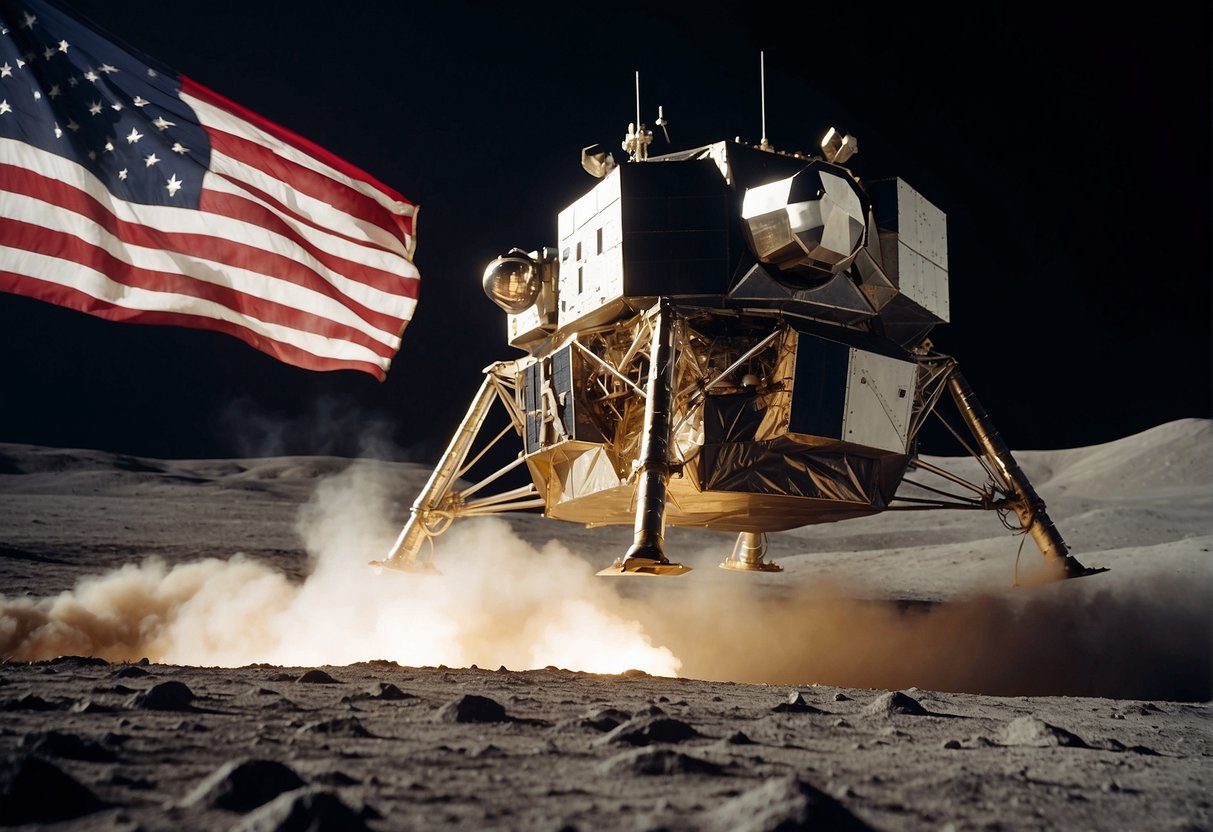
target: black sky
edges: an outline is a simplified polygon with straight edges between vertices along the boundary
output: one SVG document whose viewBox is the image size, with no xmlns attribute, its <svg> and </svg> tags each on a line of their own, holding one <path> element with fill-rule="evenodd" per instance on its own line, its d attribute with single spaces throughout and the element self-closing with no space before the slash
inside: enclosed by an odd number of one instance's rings
<svg viewBox="0 0 1213 832">
<path fill-rule="evenodd" d="M 315 4 L 77 0 L 72 5 L 131 45 L 360 166 L 420 204 L 417 259 L 423 281 L 418 309 L 386 383 L 354 372 L 316 373 L 288 367 L 227 336 L 201 331 L 114 323 L 0 293 L 0 440 L 171 457 L 304 453 L 403 455 L 429 462 L 446 443 L 487 363 L 518 354 L 504 344 L 504 317 L 479 291 L 484 263 L 513 246 L 554 245 L 556 213 L 595 183 L 578 165 L 579 149 L 596 141 L 616 148 L 634 112 L 633 72 L 640 70 L 643 117 L 651 122 L 660 103 L 670 123 L 671 151 L 730 138 L 759 139 L 758 54 L 767 52 L 767 135 L 781 149 L 810 151 L 831 124 L 860 138 L 853 168 L 866 179 L 900 175 L 948 214 L 952 322 L 936 330 L 936 347 L 955 355 L 1013 448 L 1067 447 L 1105 442 L 1182 416 L 1210 417 L 1210 337 L 1210 14 L 1204 3 L 1117 10 L 972 3 L 968 11 L 842 3 L 804 4 L 794 13 L 748 3 L 728 11 L 589 5 L 557 12 L 524 4 L 351 2 Z"/>
</svg>

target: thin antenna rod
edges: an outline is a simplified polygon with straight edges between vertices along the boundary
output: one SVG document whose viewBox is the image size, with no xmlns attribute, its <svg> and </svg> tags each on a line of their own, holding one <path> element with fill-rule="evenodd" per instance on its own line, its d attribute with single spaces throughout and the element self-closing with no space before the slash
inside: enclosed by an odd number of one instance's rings
<svg viewBox="0 0 1213 832">
<path fill-rule="evenodd" d="M 636 120 L 637 131 L 639 129 L 641 121 L 640 116 L 640 97 L 639 74 L 637 70 L 635 74 Z"/>
<path fill-rule="evenodd" d="M 768 145 L 765 116 L 765 53 L 760 50 L 760 89 L 761 111 L 761 146 L 765 147 Z"/>
</svg>

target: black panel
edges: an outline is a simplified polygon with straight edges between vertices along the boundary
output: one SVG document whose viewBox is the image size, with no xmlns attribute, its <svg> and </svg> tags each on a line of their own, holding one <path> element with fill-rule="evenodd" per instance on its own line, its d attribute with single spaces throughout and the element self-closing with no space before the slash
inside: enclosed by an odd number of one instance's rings
<svg viewBox="0 0 1213 832">
<path fill-rule="evenodd" d="M 541 449 L 542 443 L 543 414 L 542 407 L 542 362 L 538 362 L 524 369 L 523 378 L 523 396 L 526 419 L 526 453 L 533 453 Z"/>
<path fill-rule="evenodd" d="M 553 391 L 556 395 L 558 414 L 563 424 L 567 436 L 576 437 L 575 402 L 572 394 L 573 384 L 572 347 L 568 346 L 552 354 L 551 359 L 551 380 Z"/>
<path fill-rule="evenodd" d="M 714 193 L 697 196 L 686 196 L 676 192 L 664 196 L 640 197 L 625 194 L 623 223 L 625 231 L 672 231 L 722 228 L 726 207 L 723 183 L 717 181 Z"/>
<path fill-rule="evenodd" d="M 652 262 L 636 264 L 629 269 L 628 294 L 633 297 L 644 297 L 667 296 L 679 301 L 696 297 L 709 296 L 713 298 L 713 305 L 718 305 L 722 291 L 723 279 L 716 279 L 716 264 L 680 262 Z"/>
<path fill-rule="evenodd" d="M 631 296 L 721 295 L 727 286 L 729 275 L 727 259 L 727 234 L 719 230 L 647 233 L 637 232 L 624 234 L 626 293 Z"/>
<path fill-rule="evenodd" d="M 715 163 L 710 160 L 698 160 L 674 164 L 645 163 L 624 165 L 619 168 L 622 175 L 622 195 L 625 201 L 631 199 L 659 199 L 663 201 L 676 198 L 711 196 L 724 193 L 724 182 Z"/>
<path fill-rule="evenodd" d="M 715 164 L 707 159 L 669 164 L 635 164 L 621 167 L 621 202 L 625 285 L 624 294 L 631 297 L 724 294 L 731 271 L 729 263 L 730 201 L 727 188 Z"/>
<path fill-rule="evenodd" d="M 804 318 L 788 316 L 787 322 L 801 334 L 802 338 L 811 336 L 904 361 L 914 361 L 914 357 L 911 353 L 881 337 L 865 331 L 839 327 Z"/>
<path fill-rule="evenodd" d="M 704 403 L 704 443 L 712 444 L 753 441 L 763 418 L 763 411 L 756 407 L 757 397 L 752 392 L 714 396 L 709 396 Z"/>
<path fill-rule="evenodd" d="M 727 275 L 725 259 L 727 251 L 726 236 L 722 230 L 707 230 L 644 232 L 625 232 L 623 239 L 626 265 L 648 261 L 709 261 L 717 274 Z"/>
<path fill-rule="evenodd" d="M 789 432 L 840 440 L 842 435 L 849 355 L 849 347 L 836 342 L 801 334 L 798 341 L 789 428 Z"/>
</svg>

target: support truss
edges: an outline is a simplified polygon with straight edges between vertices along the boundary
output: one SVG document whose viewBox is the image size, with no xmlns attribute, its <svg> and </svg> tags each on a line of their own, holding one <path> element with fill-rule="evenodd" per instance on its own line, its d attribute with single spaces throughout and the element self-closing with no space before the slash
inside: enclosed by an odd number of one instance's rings
<svg viewBox="0 0 1213 832">
<path fill-rule="evenodd" d="M 432 547 L 425 547 L 434 537 L 444 532 L 457 517 L 482 516 L 543 507 L 544 502 L 533 483 L 488 496 L 474 497 L 483 489 L 523 464 L 525 460 L 520 452 L 516 458 L 469 484 L 458 487 L 495 446 L 509 434 L 523 435 L 524 423 L 517 387 L 517 361 L 496 363 L 485 370 L 485 377 L 456 433 L 434 471 L 412 506 L 409 518 L 386 559 L 371 564 L 409 572 L 435 572 L 432 562 Z M 478 450 L 474 445 L 495 403 L 502 404 L 508 417 L 506 426 Z"/>
</svg>

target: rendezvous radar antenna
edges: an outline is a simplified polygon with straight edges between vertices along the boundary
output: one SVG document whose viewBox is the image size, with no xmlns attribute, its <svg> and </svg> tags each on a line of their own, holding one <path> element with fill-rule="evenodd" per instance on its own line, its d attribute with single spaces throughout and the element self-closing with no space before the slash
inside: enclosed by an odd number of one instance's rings
<svg viewBox="0 0 1213 832">
<path fill-rule="evenodd" d="M 760 54 L 761 141 L 757 145 L 727 140 L 650 157 L 651 132 L 641 120 L 639 71 L 635 76 L 636 111 L 622 144 L 629 161 L 621 165 L 599 144 L 581 149 L 581 166 L 599 181 L 556 215 L 554 245 L 510 250 L 487 265 L 481 282 L 488 297 L 506 313 L 506 343 L 524 354 L 486 366 L 482 383 L 387 557 L 375 564 L 406 572 L 434 572 L 431 542 L 457 519 L 539 509 L 546 517 L 590 526 L 631 525 L 633 542 L 600 576 L 670 576 L 690 571 L 665 555 L 666 526 L 713 529 L 738 535 L 721 567 L 741 574 L 781 571 L 766 559 L 768 533 L 898 511 L 985 510 L 1040 549 L 1050 578 L 1096 574 L 1075 558 L 953 357 L 934 349 L 933 328 L 951 321 L 946 214 L 900 177 L 862 180 L 844 165 L 859 149 L 855 137 L 830 127 L 815 154 L 774 150 L 766 132 L 765 54 Z M 937 419 L 977 463 L 977 479 L 919 456 L 917 436 L 930 417 Z M 519 444 L 513 459 L 498 467 L 489 452 L 509 435 Z M 525 486 L 501 480 L 518 468 L 530 475 Z M 661 107 L 655 124 L 668 134 Z"/>
</svg>

